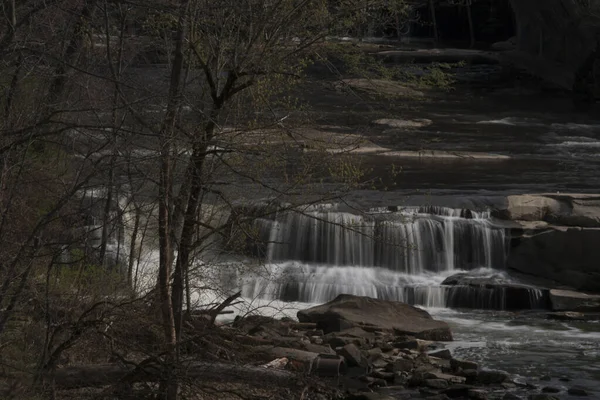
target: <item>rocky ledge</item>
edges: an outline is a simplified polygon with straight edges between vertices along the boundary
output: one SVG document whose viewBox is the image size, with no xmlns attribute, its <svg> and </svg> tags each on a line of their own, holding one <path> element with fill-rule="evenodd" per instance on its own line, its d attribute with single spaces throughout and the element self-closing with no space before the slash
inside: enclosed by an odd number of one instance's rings
<svg viewBox="0 0 600 400">
<path fill-rule="evenodd" d="M 510 250 L 507 262 L 508 268 L 522 273 L 555 281 L 557 286 L 562 285 L 583 291 L 600 292 L 600 245 L 600 195 L 590 194 L 557 194 L 533 194 L 508 196 L 503 205 L 495 209 L 494 216 L 512 222 Z"/>
<path fill-rule="evenodd" d="M 337 394 L 333 397 L 323 396 L 319 399 L 334 398 L 352 400 L 421 399 L 553 399 L 544 389 L 528 382 L 513 380 L 507 372 L 482 369 L 476 362 L 454 358 L 443 342 L 451 340 L 451 333 L 446 323 L 432 319 L 427 312 L 403 303 L 346 295 L 340 295 L 331 302 L 298 312 L 299 322 L 288 319 L 278 320 L 260 316 L 252 316 L 237 320 L 233 327 L 242 332 L 238 339 L 254 345 L 254 351 L 263 354 L 263 359 L 269 360 L 263 367 L 281 370 L 292 370 L 315 378 L 335 389 Z M 425 340 L 418 337 L 427 337 L 433 340 Z"/>
</svg>

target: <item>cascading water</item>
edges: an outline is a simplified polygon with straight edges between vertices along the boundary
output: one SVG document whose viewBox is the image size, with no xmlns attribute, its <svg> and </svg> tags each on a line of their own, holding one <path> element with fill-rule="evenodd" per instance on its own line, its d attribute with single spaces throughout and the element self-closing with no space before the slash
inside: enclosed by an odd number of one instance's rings
<svg viewBox="0 0 600 400">
<path fill-rule="evenodd" d="M 452 306 L 503 309 L 509 304 L 510 290 L 470 286 L 446 286 L 441 283 L 456 272 L 483 268 L 484 271 L 504 268 L 507 242 L 504 228 L 495 225 L 490 213 L 440 207 L 420 207 L 377 209 L 359 215 L 330 206 L 322 206 L 299 212 L 283 212 L 268 218 L 257 219 L 255 223 L 261 244 L 253 249 L 268 262 L 264 273 L 247 278 L 243 287 L 243 295 L 247 297 L 318 303 L 325 302 L 342 293 L 369 296 L 431 307 Z M 542 296 L 525 287 L 532 308 L 536 307 Z"/>
</svg>

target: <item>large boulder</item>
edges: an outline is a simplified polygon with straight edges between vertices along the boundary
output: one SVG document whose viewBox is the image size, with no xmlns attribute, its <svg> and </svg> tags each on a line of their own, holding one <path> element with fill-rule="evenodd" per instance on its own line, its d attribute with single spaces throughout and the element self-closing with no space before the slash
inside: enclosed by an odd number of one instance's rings
<svg viewBox="0 0 600 400">
<path fill-rule="evenodd" d="M 550 291 L 550 299 L 553 311 L 581 311 L 585 312 L 587 311 L 600 312 L 600 295 L 591 295 L 584 293 L 566 290 L 560 290 L 554 289 Z"/>
<path fill-rule="evenodd" d="M 446 293 L 446 303 L 449 307 L 506 310 L 550 309 L 548 290 L 543 288 L 521 283 L 504 272 L 487 273 L 483 275 L 472 272 L 455 274 L 445 279 L 442 284 L 448 287 Z"/>
<path fill-rule="evenodd" d="M 435 320 L 425 311 L 407 304 L 399 302 L 380 300 L 373 298 L 342 294 L 326 304 L 299 311 L 297 316 L 300 322 L 312 322 L 317 323 L 317 327 L 327 332 L 335 332 L 354 327 L 359 327 L 366 330 L 375 331 L 387 331 L 399 335 L 411 335 L 421 339 L 429 340 L 448 341 L 453 339 L 449 326 L 444 322 Z"/>
<path fill-rule="evenodd" d="M 600 227 L 600 195 L 588 194 L 526 194 L 522 195 L 514 195 L 506 197 L 506 204 L 496 211 L 496 216 L 504 219 L 508 219 L 518 221 L 544 221 L 555 225 L 564 226 L 591 227 Z"/>
<path fill-rule="evenodd" d="M 549 226 L 512 232 L 511 247 L 507 260 L 508 268 L 530 275 L 548 279 L 578 290 L 595 292 L 600 289 L 600 245 L 600 228 L 563 227 Z"/>
</svg>

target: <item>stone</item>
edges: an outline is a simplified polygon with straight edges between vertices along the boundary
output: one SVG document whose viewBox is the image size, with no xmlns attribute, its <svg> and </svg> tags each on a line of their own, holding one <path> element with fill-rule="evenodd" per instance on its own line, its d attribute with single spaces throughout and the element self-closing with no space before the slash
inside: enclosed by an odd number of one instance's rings
<svg viewBox="0 0 600 400">
<path fill-rule="evenodd" d="M 460 368 L 460 369 L 465 370 L 477 370 L 479 369 L 479 365 L 477 363 L 470 361 L 467 360 L 455 359 L 454 358 L 450 360 L 452 369 L 456 370 Z"/>
<path fill-rule="evenodd" d="M 466 378 L 464 377 L 447 374 L 440 372 L 436 371 L 432 371 L 430 372 L 426 372 L 423 376 L 427 379 L 442 379 L 447 381 L 451 383 L 457 383 L 461 384 L 466 382 Z"/>
<path fill-rule="evenodd" d="M 311 343 L 304 343 L 302 347 L 304 351 L 305 350 L 311 352 L 322 354 L 336 354 L 335 352 L 329 345 L 325 346 L 320 345 Z"/>
<path fill-rule="evenodd" d="M 454 384 L 447 389 L 442 392 L 451 398 L 456 398 L 467 397 L 470 390 L 474 389 L 474 387 L 470 385 L 462 384 Z"/>
<path fill-rule="evenodd" d="M 429 356 L 450 360 L 452 357 L 450 350 L 446 349 L 442 350 L 441 350 L 428 353 Z"/>
<path fill-rule="evenodd" d="M 569 395 L 576 396 L 588 396 L 588 394 L 586 390 L 582 388 L 572 387 L 573 388 L 569 388 L 567 392 Z"/>
<path fill-rule="evenodd" d="M 425 340 L 448 341 L 453 339 L 449 326 L 444 322 L 435 320 L 424 310 L 400 302 L 380 300 L 366 297 L 342 294 L 326 304 L 299 311 L 297 315 L 300 322 L 315 322 L 318 329 L 322 329 L 326 332 L 334 332 L 356 327 L 371 331 L 379 330 L 392 332 L 398 335 L 407 334 Z"/>
<path fill-rule="evenodd" d="M 424 383 L 427 387 L 435 389 L 444 389 L 448 387 L 448 383 L 446 380 L 440 379 L 426 379 L 425 378 Z"/>
<path fill-rule="evenodd" d="M 342 336 L 330 335 L 325 337 L 324 341 L 328 344 L 333 348 L 342 347 L 348 344 L 354 344 L 360 347 L 366 345 L 366 340 L 363 338 L 348 337 Z"/>
<path fill-rule="evenodd" d="M 547 386 L 545 387 L 543 387 L 542 390 L 543 393 L 558 393 L 562 390 L 561 389 L 557 387 Z"/>
<path fill-rule="evenodd" d="M 449 400 L 450 398 L 445 394 L 436 394 L 438 395 L 428 396 L 425 398 L 428 400 Z"/>
<path fill-rule="evenodd" d="M 361 393 L 348 395 L 345 399 L 346 400 L 394 400 L 394 398 L 386 395 L 374 392 L 370 393 Z"/>
<path fill-rule="evenodd" d="M 429 362 L 432 364 L 444 369 L 450 370 L 451 369 L 450 360 L 448 359 L 444 359 L 433 357 L 429 357 Z"/>
<path fill-rule="evenodd" d="M 552 395 L 548 394 L 532 394 L 528 396 L 528 400 L 559 400 L 558 398 Z"/>
<path fill-rule="evenodd" d="M 398 359 L 397 359 L 392 362 L 387 364 L 386 366 L 386 370 L 392 372 L 398 372 L 407 371 L 405 372 L 411 371 L 414 367 L 414 363 L 412 360 Z"/>
<path fill-rule="evenodd" d="M 425 351 L 432 343 L 430 341 L 426 341 L 417 339 L 412 339 L 414 340 L 410 340 L 398 342 L 391 343 L 395 348 L 404 349 L 409 349 L 421 351 Z"/>
<path fill-rule="evenodd" d="M 547 313 L 546 316 L 547 319 L 557 320 L 564 321 L 583 321 L 587 318 L 585 318 L 585 314 L 579 312 L 567 311 L 562 311 L 560 312 L 555 312 Z"/>
<path fill-rule="evenodd" d="M 336 352 L 345 358 L 349 366 L 363 366 L 363 360 L 361 354 L 360 349 L 353 344 L 347 344 L 338 351 Z"/>
<path fill-rule="evenodd" d="M 478 372 L 477 381 L 483 384 L 501 384 L 509 380 L 510 375 L 504 371 L 490 370 L 483 370 Z"/>
<path fill-rule="evenodd" d="M 502 398 L 502 400 L 523 400 L 522 397 L 519 396 L 512 393 L 506 393 Z"/>
<path fill-rule="evenodd" d="M 548 290 L 527 284 L 515 282 L 513 277 L 508 277 L 504 272 L 482 275 L 475 272 L 467 272 L 465 273 L 458 273 L 450 276 L 443 281 L 442 285 L 447 286 L 447 306 L 459 308 L 475 308 L 507 310 L 549 309 Z"/>
<path fill-rule="evenodd" d="M 432 121 L 428 119 L 401 120 L 399 119 L 389 119 L 379 119 L 372 122 L 375 124 L 388 126 L 392 128 L 419 128 L 428 126 L 432 124 Z"/>
<path fill-rule="evenodd" d="M 436 390 L 431 388 L 425 387 L 421 387 L 423 388 L 419 388 L 419 393 L 426 398 L 431 398 L 429 397 L 433 396 L 439 395 L 439 390 Z"/>
<path fill-rule="evenodd" d="M 593 295 L 567 290 L 552 289 L 550 292 L 550 299 L 553 311 L 582 311 L 595 312 L 600 311 L 600 295 Z M 579 316 L 583 317 L 583 315 L 579 313 L 565 313 L 566 316 L 578 317 Z"/>
<path fill-rule="evenodd" d="M 468 392 L 468 397 L 469 399 L 480 400 L 487 400 L 488 398 L 488 394 L 485 390 L 479 389 L 469 389 Z"/>
<path fill-rule="evenodd" d="M 524 228 L 520 232 L 515 229 L 512 230 L 511 247 L 507 260 L 506 268 L 535 277 L 542 277 L 573 288 L 579 291 L 596 291 L 600 284 L 600 275 L 597 262 L 600 257 L 600 229 L 596 228 L 552 226 L 532 228 Z M 597 299 L 584 299 L 584 304 L 590 302 L 591 308 L 587 305 L 582 309 L 570 305 L 557 307 L 555 311 L 583 311 L 598 309 Z M 583 299 L 577 299 L 578 303 Z"/>
<path fill-rule="evenodd" d="M 375 360 L 382 357 L 383 355 L 383 353 L 381 349 L 376 347 L 376 348 L 371 349 L 366 351 L 367 356 L 370 361 Z"/>
<path fill-rule="evenodd" d="M 383 379 L 389 382 L 391 381 L 393 382 L 395 378 L 395 373 L 386 371 L 381 369 L 375 369 L 371 374 L 374 378 Z"/>
</svg>

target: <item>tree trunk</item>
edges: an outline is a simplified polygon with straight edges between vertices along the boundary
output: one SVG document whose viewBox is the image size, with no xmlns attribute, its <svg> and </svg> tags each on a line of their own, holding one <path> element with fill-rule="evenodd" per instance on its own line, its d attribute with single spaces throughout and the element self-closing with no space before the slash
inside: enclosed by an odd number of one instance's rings
<svg viewBox="0 0 600 400">
<path fill-rule="evenodd" d="M 429 5 L 432 22 L 434 33 L 434 44 L 437 46 L 439 42 L 439 36 L 437 24 L 437 20 L 436 16 L 434 0 L 429 0 Z"/>
<path fill-rule="evenodd" d="M 475 47 L 475 36 L 473 19 L 472 14 L 471 4 L 471 0 L 467 0 L 467 13 L 469 26 L 470 40 L 470 47 L 473 48 Z"/>
<path fill-rule="evenodd" d="M 169 368 L 162 376 L 160 388 L 160 397 L 165 400 L 176 400 L 178 396 L 178 383 L 175 375 L 170 372 L 177 362 L 177 342 L 176 323 L 170 285 L 171 269 L 173 262 L 173 244 L 172 237 L 173 221 L 171 217 L 173 184 L 173 144 L 179 114 L 182 95 L 182 82 L 184 67 L 184 44 L 187 27 L 188 12 L 190 0 L 181 0 L 174 55 L 170 77 L 170 83 L 167 107 L 160 135 L 161 141 L 161 161 L 159 187 L 159 260 L 158 288 L 167 349 L 166 363 Z"/>
</svg>

